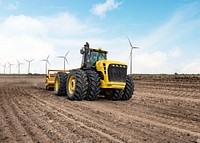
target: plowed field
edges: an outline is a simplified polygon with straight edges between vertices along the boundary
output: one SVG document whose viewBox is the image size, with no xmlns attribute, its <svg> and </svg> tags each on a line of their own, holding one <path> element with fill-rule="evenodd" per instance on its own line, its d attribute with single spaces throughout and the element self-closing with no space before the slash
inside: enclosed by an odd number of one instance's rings
<svg viewBox="0 0 200 143">
<path fill-rule="evenodd" d="M 135 97 L 128 101 L 111 101 L 101 98 L 96 101 L 68 101 L 65 96 L 57 96 L 51 91 L 44 90 L 44 77 L 40 76 L 0 76 L 0 77 L 0 142 L 21 142 L 19 143 L 36 142 L 46 143 L 53 142 L 59 143 L 76 142 L 84 143 L 110 142 L 141 143 L 146 142 L 169 143 L 200 143 L 200 77 L 196 76 L 179 77 L 142 75 L 137 75 L 134 77 L 135 87 Z"/>
</svg>

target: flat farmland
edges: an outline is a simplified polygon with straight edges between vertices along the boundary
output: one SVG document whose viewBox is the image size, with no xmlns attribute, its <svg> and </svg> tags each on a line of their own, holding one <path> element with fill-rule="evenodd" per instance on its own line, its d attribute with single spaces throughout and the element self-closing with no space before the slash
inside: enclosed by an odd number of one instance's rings
<svg viewBox="0 0 200 143">
<path fill-rule="evenodd" d="M 114 143 L 150 143 L 154 142 L 159 143 L 200 143 L 200 75 L 134 75 L 135 90 L 134 97 L 127 101 L 112 101 L 101 98 L 96 101 L 70 101 L 64 96 L 57 96 L 51 91 L 46 91 L 44 86 L 45 76 L 30 76 L 24 75 L 20 76 L 14 75 L 0 75 L 0 142 L 17 142 L 21 143 L 34 142 L 49 143 L 53 142 L 58 143 L 76 142 L 85 143 L 109 142 Z"/>
</svg>

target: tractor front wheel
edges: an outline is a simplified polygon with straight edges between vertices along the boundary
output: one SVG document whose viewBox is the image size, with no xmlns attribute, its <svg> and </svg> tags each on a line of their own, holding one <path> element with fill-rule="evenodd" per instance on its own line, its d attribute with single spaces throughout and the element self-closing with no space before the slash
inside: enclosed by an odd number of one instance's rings
<svg viewBox="0 0 200 143">
<path fill-rule="evenodd" d="M 126 85 L 124 90 L 122 96 L 121 100 L 130 100 L 128 99 L 132 98 L 134 90 L 134 86 L 133 79 L 132 80 L 131 76 L 128 75 L 126 81 Z"/>
<path fill-rule="evenodd" d="M 107 89 L 105 92 L 105 98 L 110 100 L 117 101 L 115 100 L 120 100 L 121 99 L 123 94 L 123 90 L 115 89 Z"/>
<path fill-rule="evenodd" d="M 85 98 L 87 100 L 95 100 L 99 97 L 100 89 L 100 78 L 96 72 L 91 70 L 86 70 L 88 71 L 85 71 L 87 75 L 88 79 L 88 89 L 87 94 Z"/>
</svg>

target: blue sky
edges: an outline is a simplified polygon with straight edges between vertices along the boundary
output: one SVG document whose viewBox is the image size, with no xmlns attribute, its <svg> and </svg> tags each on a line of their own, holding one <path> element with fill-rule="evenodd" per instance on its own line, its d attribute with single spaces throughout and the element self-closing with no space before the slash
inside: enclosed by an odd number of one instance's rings
<svg viewBox="0 0 200 143">
<path fill-rule="evenodd" d="M 75 1 L 69 0 L 0 0 L 0 65 L 7 64 L 6 72 L 9 72 L 8 62 L 16 64 L 12 66 L 12 73 L 17 73 L 17 59 L 25 64 L 21 66 L 21 73 L 27 73 L 27 62 L 23 59 L 35 59 L 31 64 L 31 72 L 44 73 L 44 62 L 40 61 L 50 55 L 49 61 L 50 61 L 49 69 L 63 69 L 63 60 L 56 57 L 65 54 L 68 50 L 70 51 L 68 57 L 69 65 L 65 65 L 70 69 L 79 67 L 81 62 L 79 51 L 87 40 L 93 48 L 101 47 L 109 51 L 108 58 L 112 60 L 118 60 L 129 64 L 129 57 L 130 49 L 127 37 L 128 36 L 135 46 L 139 46 L 141 48 L 133 51 L 133 73 L 200 73 L 200 50 L 199 46 L 200 36 L 200 1 L 198 0 L 116 0 L 77 0 Z M 3 73 L 4 67 L 0 66 L 0 73 Z"/>
</svg>

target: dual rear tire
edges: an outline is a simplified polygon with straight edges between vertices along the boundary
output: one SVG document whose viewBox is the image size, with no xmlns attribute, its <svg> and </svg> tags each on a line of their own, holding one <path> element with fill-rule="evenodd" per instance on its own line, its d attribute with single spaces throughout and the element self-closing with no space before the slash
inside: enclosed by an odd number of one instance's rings
<svg viewBox="0 0 200 143">
<path fill-rule="evenodd" d="M 68 99 L 73 100 L 81 100 L 85 98 L 87 94 L 88 84 L 87 80 L 87 76 L 83 70 L 77 69 L 79 70 L 74 70 L 70 71 L 70 74 L 69 72 L 66 84 L 66 91 L 68 98 Z"/>
<path fill-rule="evenodd" d="M 98 75 L 95 71 L 90 70 L 84 71 L 80 69 L 76 69 L 78 70 L 71 70 L 69 74 L 60 72 L 57 73 L 54 86 L 54 90 L 57 96 L 58 95 L 67 95 L 68 99 L 73 100 L 84 100 L 82 99 L 89 100 L 97 100 L 100 92 L 100 79 Z"/>
</svg>

